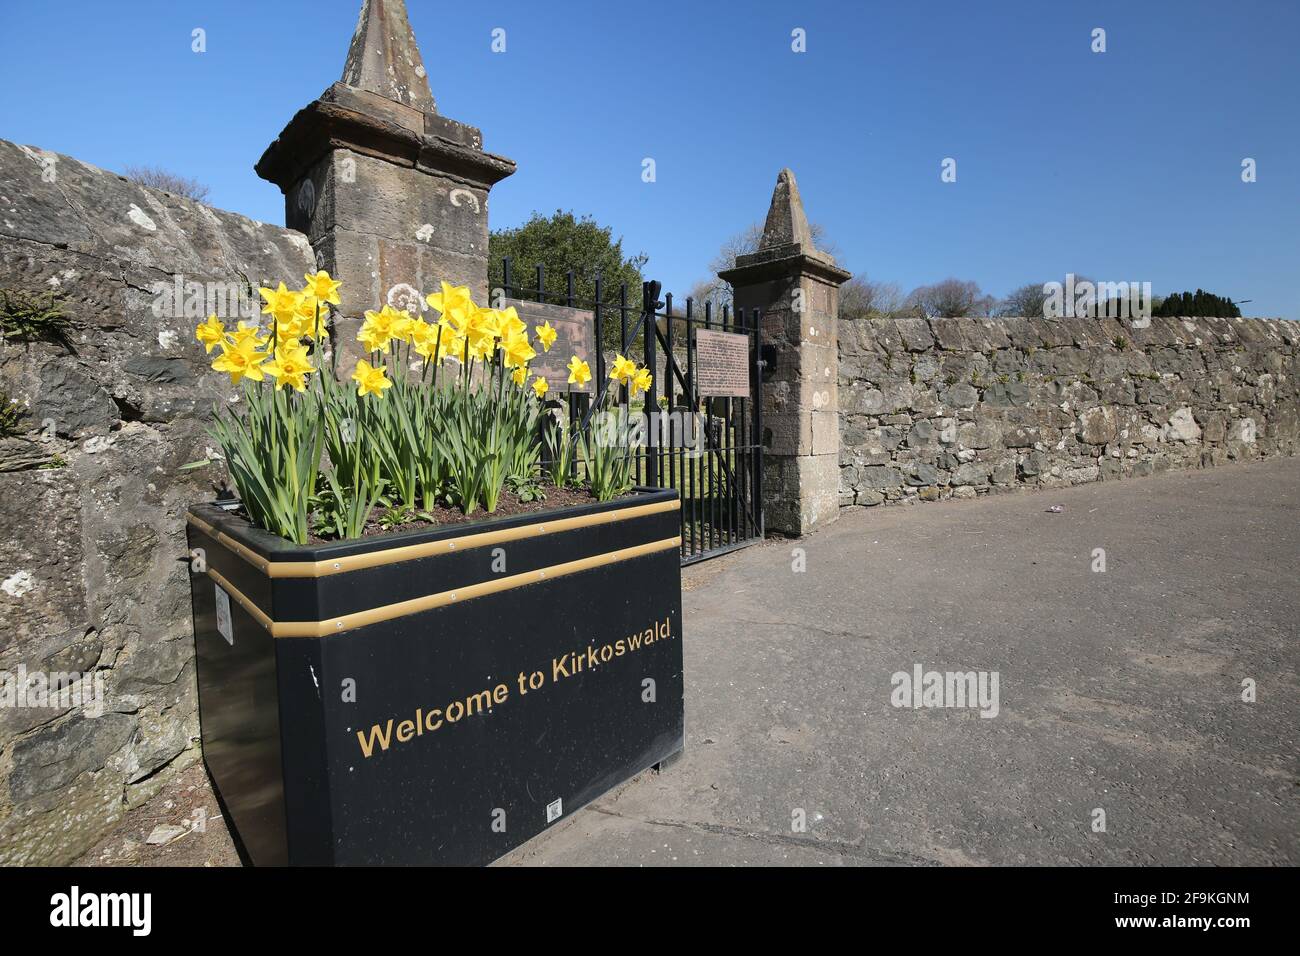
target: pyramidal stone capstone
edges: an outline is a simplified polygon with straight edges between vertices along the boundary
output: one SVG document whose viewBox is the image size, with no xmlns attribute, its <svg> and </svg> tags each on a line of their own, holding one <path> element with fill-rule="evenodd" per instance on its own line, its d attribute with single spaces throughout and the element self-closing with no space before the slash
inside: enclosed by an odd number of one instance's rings
<svg viewBox="0 0 1300 956">
<path fill-rule="evenodd" d="M 764 250 L 790 245 L 799 245 L 806 251 L 811 251 L 813 247 L 811 232 L 803 206 L 795 176 L 791 169 L 783 168 L 779 174 L 767 215 L 759 248 Z"/>
<path fill-rule="evenodd" d="M 357 26 L 350 45 L 342 76 L 343 83 L 356 89 L 376 94 L 426 113 L 436 113 L 437 109 L 420 52 L 409 20 L 404 0 L 364 0 Z"/>
</svg>

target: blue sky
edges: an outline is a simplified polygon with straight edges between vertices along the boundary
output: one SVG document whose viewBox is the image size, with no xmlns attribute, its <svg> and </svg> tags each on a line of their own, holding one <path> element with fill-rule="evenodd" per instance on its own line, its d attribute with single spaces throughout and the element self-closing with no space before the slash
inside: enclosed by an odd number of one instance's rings
<svg viewBox="0 0 1300 956">
<path fill-rule="evenodd" d="M 517 225 L 534 210 L 588 212 L 650 258 L 647 273 L 683 295 L 727 237 L 763 216 L 780 167 L 795 169 L 810 218 L 824 226 L 849 269 L 908 288 L 952 276 L 974 280 L 997 296 L 1024 282 L 1062 280 L 1068 270 L 1106 281 L 1151 281 L 1157 294 L 1195 286 L 1247 300 L 1246 313 L 1300 318 L 1300 55 L 1300 4 L 1292 0 L 1175 0 L 874 3 L 718 2 L 595 3 L 407 0 L 441 113 L 482 128 L 487 149 L 518 161 L 520 171 L 492 191 L 491 226 Z M 108 169 L 155 163 L 209 184 L 215 205 L 271 222 L 283 222 L 282 196 L 251 167 L 293 113 L 338 79 L 361 0 L 171 0 L 2 2 L 0 137 L 66 153 Z M 491 53 L 491 30 L 506 29 L 507 53 Z M 1257 160 L 1258 182 L 1240 181 L 1244 157 Z M 957 183 L 940 182 L 945 157 L 957 159 Z M 193 28 L 207 30 L 207 53 L 191 52 Z M 1106 29 L 1106 53 L 1091 52 L 1091 30 Z M 644 157 L 657 161 L 657 182 L 640 180 Z M 807 53 L 791 52 L 794 28 L 806 30 Z"/>
</svg>

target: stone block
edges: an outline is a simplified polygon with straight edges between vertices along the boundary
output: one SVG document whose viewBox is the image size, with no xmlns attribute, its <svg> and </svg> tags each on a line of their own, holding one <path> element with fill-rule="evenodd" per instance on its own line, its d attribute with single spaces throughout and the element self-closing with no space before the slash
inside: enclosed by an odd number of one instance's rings
<svg viewBox="0 0 1300 956">
<path fill-rule="evenodd" d="M 861 468 L 860 483 L 862 487 L 881 490 L 900 488 L 905 482 L 899 469 L 888 467 L 870 466 Z"/>
<path fill-rule="evenodd" d="M 924 462 L 917 462 L 912 465 L 910 472 L 905 479 L 907 484 L 916 487 L 941 484 L 948 484 L 947 476 L 932 464 Z"/>
<path fill-rule="evenodd" d="M 943 405 L 953 408 L 971 408 L 979 401 L 979 391 L 972 385 L 964 383 L 956 383 L 942 390 L 938 396 Z"/>
<path fill-rule="evenodd" d="M 48 421 L 57 435 L 75 438 L 105 432 L 119 420 L 119 409 L 111 396 L 95 379 L 91 371 L 70 359 L 65 358 L 47 363 L 40 371 L 38 391 L 32 410 L 32 418 L 43 427 Z"/>
<path fill-rule="evenodd" d="M 765 523 L 769 531 L 792 535 L 806 534 L 814 528 L 834 520 L 838 513 L 840 472 L 837 456 L 829 455 L 791 457 L 764 456 L 764 480 L 766 497 L 764 504 Z"/>
<path fill-rule="evenodd" d="M 813 416 L 811 412 L 786 411 L 776 414 L 765 415 L 763 421 L 764 430 L 763 443 L 766 454 L 777 456 L 795 456 L 812 454 L 813 444 Z"/>
<path fill-rule="evenodd" d="M 822 456 L 826 455 L 839 456 L 839 416 L 836 410 L 814 410 L 811 414 L 811 453 L 815 456 Z"/>
<path fill-rule="evenodd" d="M 937 318 L 930 320 L 930 327 L 939 348 L 944 350 L 957 351 L 968 351 L 968 344 L 963 332 L 964 319 Z"/>
<path fill-rule="evenodd" d="M 104 833 L 120 820 L 124 812 L 122 776 L 109 771 L 85 774 L 68 785 L 35 798 L 0 816 L 0 866 L 42 866 L 67 865 L 89 850 Z"/>
<path fill-rule="evenodd" d="M 1002 442 L 1005 447 L 1012 448 L 1020 448 L 1033 447 L 1040 439 L 1040 429 L 1030 426 L 1017 425 L 1006 428 L 1002 435 Z"/>
<path fill-rule="evenodd" d="M 1001 407 L 1010 406 L 1023 406 L 1029 402 L 1031 394 L 1029 386 L 1022 382 L 1011 381 L 1007 382 L 995 382 L 984 390 L 983 401 L 988 405 Z"/>
<path fill-rule="evenodd" d="M 996 422 L 975 421 L 961 424 L 958 428 L 958 446 L 973 449 L 985 449 L 998 445 L 1001 435 L 1001 431 Z"/>
<path fill-rule="evenodd" d="M 1190 407 L 1184 406 L 1173 412 L 1170 416 L 1164 430 L 1164 440 L 1175 442 L 1189 442 L 1198 441 L 1201 437 L 1201 430 Z"/>
<path fill-rule="evenodd" d="M 884 393 L 879 389 L 863 383 L 856 383 L 845 388 L 840 396 L 840 409 L 844 414 L 855 415 L 879 415 L 885 413 L 885 400 Z"/>
<path fill-rule="evenodd" d="M 1103 445 L 1113 440 L 1118 432 L 1118 415 L 1113 407 L 1101 406 L 1086 410 L 1080 415 L 1078 428 L 1076 433 L 1080 440 L 1091 445 Z"/>
<path fill-rule="evenodd" d="M 935 341 L 927 320 L 916 318 L 900 318 L 894 320 L 905 349 L 910 352 L 925 352 L 933 348 Z"/>
<path fill-rule="evenodd" d="M 989 483 L 991 471 L 990 465 L 985 462 L 974 461 L 963 464 L 954 470 L 950 480 L 953 485 L 962 485 L 983 486 Z"/>
<path fill-rule="evenodd" d="M 16 805 L 41 794 L 53 792 L 71 783 L 83 773 L 103 769 L 109 758 L 126 746 L 136 729 L 137 719 L 130 715 L 111 713 L 95 718 L 75 714 L 67 719 L 46 726 L 14 744 L 13 769 L 9 779 L 10 797 Z"/>
<path fill-rule="evenodd" d="M 89 615 L 82 568 L 85 560 L 81 508 L 82 488 L 68 468 L 0 474 L 0 525 L 9 530 L 0 546 L 0 608 L 7 625 L 0 630 L 0 654 L 21 646 L 28 647 L 42 635 L 63 634 L 86 625 Z"/>
</svg>

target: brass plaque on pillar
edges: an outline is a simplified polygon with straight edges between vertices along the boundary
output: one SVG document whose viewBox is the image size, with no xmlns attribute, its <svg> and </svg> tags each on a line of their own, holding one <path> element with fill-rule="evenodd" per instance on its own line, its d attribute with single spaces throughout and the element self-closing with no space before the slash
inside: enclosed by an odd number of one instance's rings
<svg viewBox="0 0 1300 956">
<path fill-rule="evenodd" d="M 698 329 L 695 334 L 696 354 L 696 365 L 695 376 L 699 392 L 706 396 L 750 398 L 750 339 L 748 335 L 703 329 Z"/>
<path fill-rule="evenodd" d="M 596 371 L 596 355 L 593 312 L 564 306 L 507 298 L 503 307 L 513 306 L 522 321 L 528 324 L 530 339 L 538 353 L 529 366 L 530 374 L 540 376 L 546 380 L 552 391 L 592 392 Z M 568 364 L 574 355 L 587 362 L 591 370 L 592 379 L 583 385 L 570 384 Z M 549 351 L 543 351 L 536 339 L 535 328 L 549 321 L 557 334 L 556 340 Z"/>
</svg>

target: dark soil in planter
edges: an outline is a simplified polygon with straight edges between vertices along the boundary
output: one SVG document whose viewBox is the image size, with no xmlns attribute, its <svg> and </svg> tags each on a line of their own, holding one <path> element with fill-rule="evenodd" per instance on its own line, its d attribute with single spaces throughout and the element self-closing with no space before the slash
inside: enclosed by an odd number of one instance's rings
<svg viewBox="0 0 1300 956">
<path fill-rule="evenodd" d="M 509 489 L 503 489 L 496 510 L 490 514 L 479 508 L 469 515 L 454 507 L 440 505 L 425 511 L 435 519 L 432 523 L 417 517 L 404 523 L 385 526 L 380 523 L 386 512 L 380 508 L 375 509 L 361 536 L 363 538 L 413 530 L 476 522 L 499 517 L 536 513 L 592 503 L 597 499 L 586 489 L 546 487 L 544 499 L 525 502 Z M 341 539 L 310 536 L 309 541 L 314 544 L 330 543 Z"/>
</svg>

